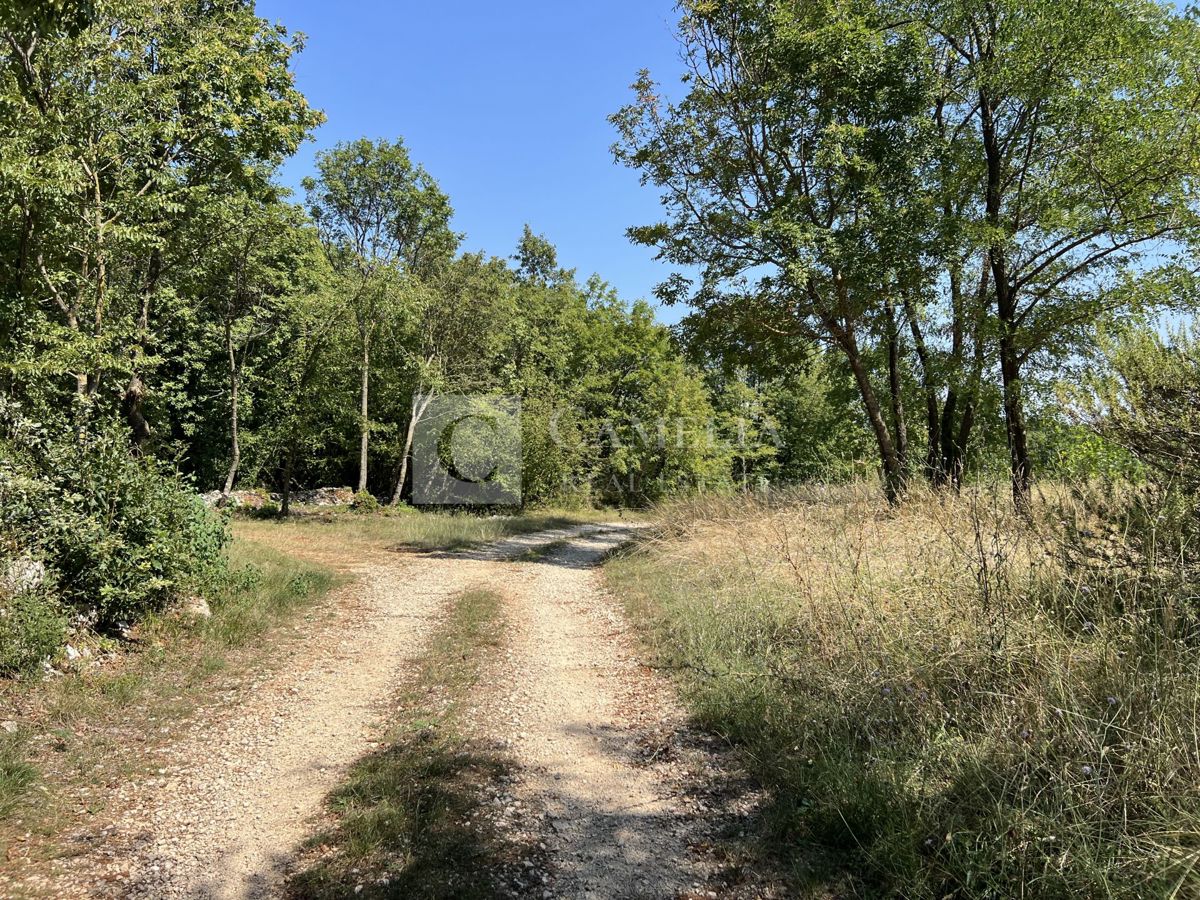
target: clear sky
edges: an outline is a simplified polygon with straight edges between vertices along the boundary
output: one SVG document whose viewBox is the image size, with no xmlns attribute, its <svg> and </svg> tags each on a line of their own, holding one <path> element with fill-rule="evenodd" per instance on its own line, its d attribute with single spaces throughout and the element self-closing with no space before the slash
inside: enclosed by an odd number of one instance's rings
<svg viewBox="0 0 1200 900">
<path fill-rule="evenodd" d="M 415 161 L 422 163 L 452 199 L 455 229 L 466 234 L 465 249 L 510 256 L 526 222 L 557 245 L 561 264 L 578 269 L 581 279 L 598 272 L 629 300 L 646 297 L 668 272 L 648 248 L 632 246 L 623 233 L 628 226 L 657 220 L 659 209 L 656 190 L 639 186 L 637 173 L 614 164 L 609 149 L 616 135 L 606 118 L 631 99 L 630 85 L 640 68 L 649 67 L 658 79 L 671 83 L 681 70 L 674 35 L 673 0 L 517 0 L 513 2 L 390 2 L 386 0 L 258 0 L 258 14 L 307 35 L 307 47 L 296 63 L 298 86 L 329 120 L 285 167 L 282 181 L 295 188 L 312 169 L 317 150 L 359 137 L 404 139 Z M 680 311 L 666 310 L 659 318 L 673 322 Z"/>
</svg>

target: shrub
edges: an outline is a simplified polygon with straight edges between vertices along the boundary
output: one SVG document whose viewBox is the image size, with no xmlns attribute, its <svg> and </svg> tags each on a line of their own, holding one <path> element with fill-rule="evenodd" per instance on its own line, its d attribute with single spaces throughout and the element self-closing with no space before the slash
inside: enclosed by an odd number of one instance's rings
<svg viewBox="0 0 1200 900">
<path fill-rule="evenodd" d="M 351 504 L 351 509 L 356 512 L 363 513 L 372 513 L 376 512 L 380 509 L 380 505 L 378 501 L 373 495 L 366 491 L 360 491 L 355 493 Z"/>
<path fill-rule="evenodd" d="M 212 513 L 170 468 L 154 460 L 134 458 L 122 433 L 90 422 L 56 431 L 28 421 L 14 405 L 0 405 L 0 535 L 46 563 L 63 603 L 85 614 L 101 628 L 132 621 L 186 594 L 203 590 L 222 571 L 229 534 L 225 520 Z"/>
<path fill-rule="evenodd" d="M 61 606 L 49 591 L 40 589 L 35 591 L 26 591 L 8 596 L 0 592 L 0 675 L 7 675 L 29 670 L 48 657 L 53 655 L 64 641 L 68 622 Z"/>
<path fill-rule="evenodd" d="M 1171 636 L 1183 635 L 1192 627 L 1200 611 L 1200 485 L 1200 328 L 1165 338 L 1150 330 L 1129 330 L 1106 345 L 1107 372 L 1093 380 L 1078 407 L 1095 435 L 1122 448 L 1141 465 L 1134 483 L 1081 484 L 1073 489 L 1073 507 L 1063 512 L 1070 529 L 1063 547 L 1069 563 L 1090 580 L 1104 582 L 1101 592 L 1125 608 L 1158 609 Z"/>
</svg>

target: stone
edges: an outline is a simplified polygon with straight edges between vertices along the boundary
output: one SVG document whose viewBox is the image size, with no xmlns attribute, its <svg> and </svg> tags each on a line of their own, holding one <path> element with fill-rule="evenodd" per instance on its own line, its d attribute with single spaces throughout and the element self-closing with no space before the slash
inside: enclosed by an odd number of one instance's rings
<svg viewBox="0 0 1200 900">
<path fill-rule="evenodd" d="M 19 557 L 6 563 L 0 562 L 0 594 L 15 595 L 33 591 L 42 586 L 46 578 L 46 568 L 40 561 L 25 557 Z"/>
</svg>

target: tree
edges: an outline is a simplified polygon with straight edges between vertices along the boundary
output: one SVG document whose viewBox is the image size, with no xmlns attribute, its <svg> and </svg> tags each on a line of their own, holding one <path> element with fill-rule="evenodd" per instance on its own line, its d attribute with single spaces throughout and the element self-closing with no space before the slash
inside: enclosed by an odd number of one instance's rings
<svg viewBox="0 0 1200 900">
<path fill-rule="evenodd" d="M 369 392 L 372 342 L 389 313 L 390 304 L 396 300 L 396 283 L 406 277 L 421 277 L 443 265 L 453 254 L 461 237 L 448 227 L 452 211 L 447 197 L 422 167 L 413 165 L 403 142 L 357 140 L 317 155 L 318 179 L 304 179 L 310 209 L 333 269 L 343 281 L 348 306 L 354 315 L 360 338 L 360 448 L 358 490 L 367 490 L 370 425 Z"/>
<path fill-rule="evenodd" d="M 478 254 L 466 254 L 410 288 L 407 333 L 401 338 L 412 373 L 411 407 L 392 485 L 391 503 L 399 504 L 406 483 L 415 433 L 432 402 L 442 393 L 484 392 L 496 387 L 496 361 L 499 355 L 512 276 L 503 260 Z"/>
<path fill-rule="evenodd" d="M 1200 34 L 1195 19 L 1151 0 L 1072 0 L 992 0 L 986 3 L 948 2 L 915 3 L 896 10 L 897 16 L 922 24 L 940 66 L 939 113 L 953 134 L 944 151 L 959 174 L 956 182 L 967 198 L 961 213 L 980 236 L 995 303 L 998 352 L 1015 503 L 1028 508 L 1032 473 L 1021 379 L 1032 360 L 1069 354 L 1098 318 L 1122 302 L 1121 282 L 1130 275 L 1151 278 L 1188 252 L 1197 234 L 1196 181 L 1200 159 L 1200 123 L 1194 113 L 1200 94 L 1195 62 L 1200 53 Z"/>
<path fill-rule="evenodd" d="M 100 398 L 110 381 L 121 380 L 120 401 L 136 445 L 144 444 L 152 430 L 142 411 L 148 373 L 154 367 L 155 314 L 172 299 L 167 279 L 194 260 L 197 248 L 182 241 L 183 226 L 216 198 L 233 191 L 262 196 L 270 192 L 269 177 L 276 163 L 294 150 L 321 118 L 295 89 L 288 63 L 301 44 L 254 15 L 252 5 L 125 0 L 113 4 L 55 3 L 32 14 L 26 2 L 0 19 L 4 50 L 0 65 L 0 166 L 6 231 L 14 237 L 4 253 L 3 284 L 27 314 L 9 322 L 0 336 L 30 349 L 24 370 L 41 378 L 69 375 L 76 395 L 89 401 Z"/>
<path fill-rule="evenodd" d="M 662 190 L 669 221 L 629 230 L 632 240 L 659 248 L 660 259 L 700 269 L 699 285 L 678 274 L 658 289 L 666 302 L 688 301 L 703 316 L 716 315 L 747 324 L 776 346 L 795 341 L 830 343 L 847 359 L 876 440 L 887 497 L 898 500 L 907 477 L 901 418 L 890 423 L 866 361 L 863 340 L 896 338 L 881 301 L 903 290 L 900 274 L 914 268 L 922 246 L 917 239 L 928 228 L 918 174 L 924 150 L 927 57 L 918 33 L 887 26 L 881 10 L 869 3 L 806 2 L 782 7 L 760 0 L 716 4 L 685 2 L 681 29 L 688 91 L 680 102 L 668 102 L 646 72 L 635 85 L 637 100 L 612 118 L 621 135 L 614 154 Z M 908 205 L 890 203 L 896 195 L 911 196 Z"/>
<path fill-rule="evenodd" d="M 274 343 L 285 333 L 291 304 L 302 302 L 302 295 L 313 288 L 303 283 L 311 266 L 311 229 L 305 229 L 302 210 L 280 203 L 260 204 L 242 195 L 217 206 L 201 225 L 217 236 L 201 264 L 201 281 L 194 286 L 202 320 L 217 326 L 227 365 L 230 457 L 221 492 L 227 496 L 234 487 L 241 462 L 241 414 L 244 374 L 255 344 Z"/>
</svg>

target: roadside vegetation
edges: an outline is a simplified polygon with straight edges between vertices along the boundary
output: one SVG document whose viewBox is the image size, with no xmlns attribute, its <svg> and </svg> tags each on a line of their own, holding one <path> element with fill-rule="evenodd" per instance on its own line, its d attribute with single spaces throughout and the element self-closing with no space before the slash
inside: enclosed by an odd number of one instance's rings
<svg viewBox="0 0 1200 900">
<path fill-rule="evenodd" d="M 1028 511 L 1014 510 L 1004 486 L 980 481 L 959 491 L 911 491 L 903 504 L 884 506 L 870 485 L 813 485 L 757 497 L 701 498 L 662 505 L 657 535 L 607 567 L 609 578 L 642 628 L 655 663 L 672 671 L 698 723 L 731 741 L 770 792 L 757 842 L 763 861 L 791 872 L 799 891 L 849 879 L 857 891 L 919 897 L 1024 895 L 1042 897 L 1186 897 L 1200 892 L 1200 571 L 1200 461 L 1195 442 L 1200 363 L 1196 340 L 1181 336 L 1174 341 L 1140 340 L 1112 349 L 1113 378 L 1091 386 L 1096 430 L 1136 460 L 1135 478 L 1045 485 Z"/>
<path fill-rule="evenodd" d="M 764 503 L 748 498 L 667 504 L 659 536 L 607 566 L 608 576 L 643 629 L 655 663 L 673 672 L 697 722 L 732 742 L 769 790 L 758 847 L 763 862 L 790 870 L 798 890 L 849 880 L 859 892 L 898 892 L 907 897 L 1002 896 L 1021 884 L 1029 897 L 1190 896 L 1200 889 L 1200 750 L 1196 738 L 1200 657 L 1195 600 L 1175 593 L 1157 565 L 1116 568 L 1103 553 L 1129 550 L 1128 535 L 1095 522 L 1063 488 L 1037 504 L 1034 524 L 1014 516 L 1000 486 L 974 486 L 959 496 L 920 495 L 887 512 L 867 485 L 804 488 Z M 1080 564 L 1078 532 L 1101 528 L 1103 549 L 1093 564 Z"/>
<path fill-rule="evenodd" d="M 62 669 L 47 677 L 0 681 L 0 707 L 5 730 L 0 733 L 0 858 L 20 836 L 22 859 L 62 851 L 55 837 L 97 815 L 103 815 L 116 800 L 113 788 L 162 764 L 156 750 L 170 745 L 191 716 L 210 707 L 216 697 L 233 695 L 251 678 L 287 661 L 289 639 L 302 633 L 321 612 L 316 605 L 341 579 L 322 566 L 304 563 L 248 541 L 237 540 L 229 550 L 229 574 L 210 596 L 211 615 L 199 619 L 183 611 L 148 617 L 124 641 L 84 635 L 70 658 L 59 663 Z"/>
</svg>

